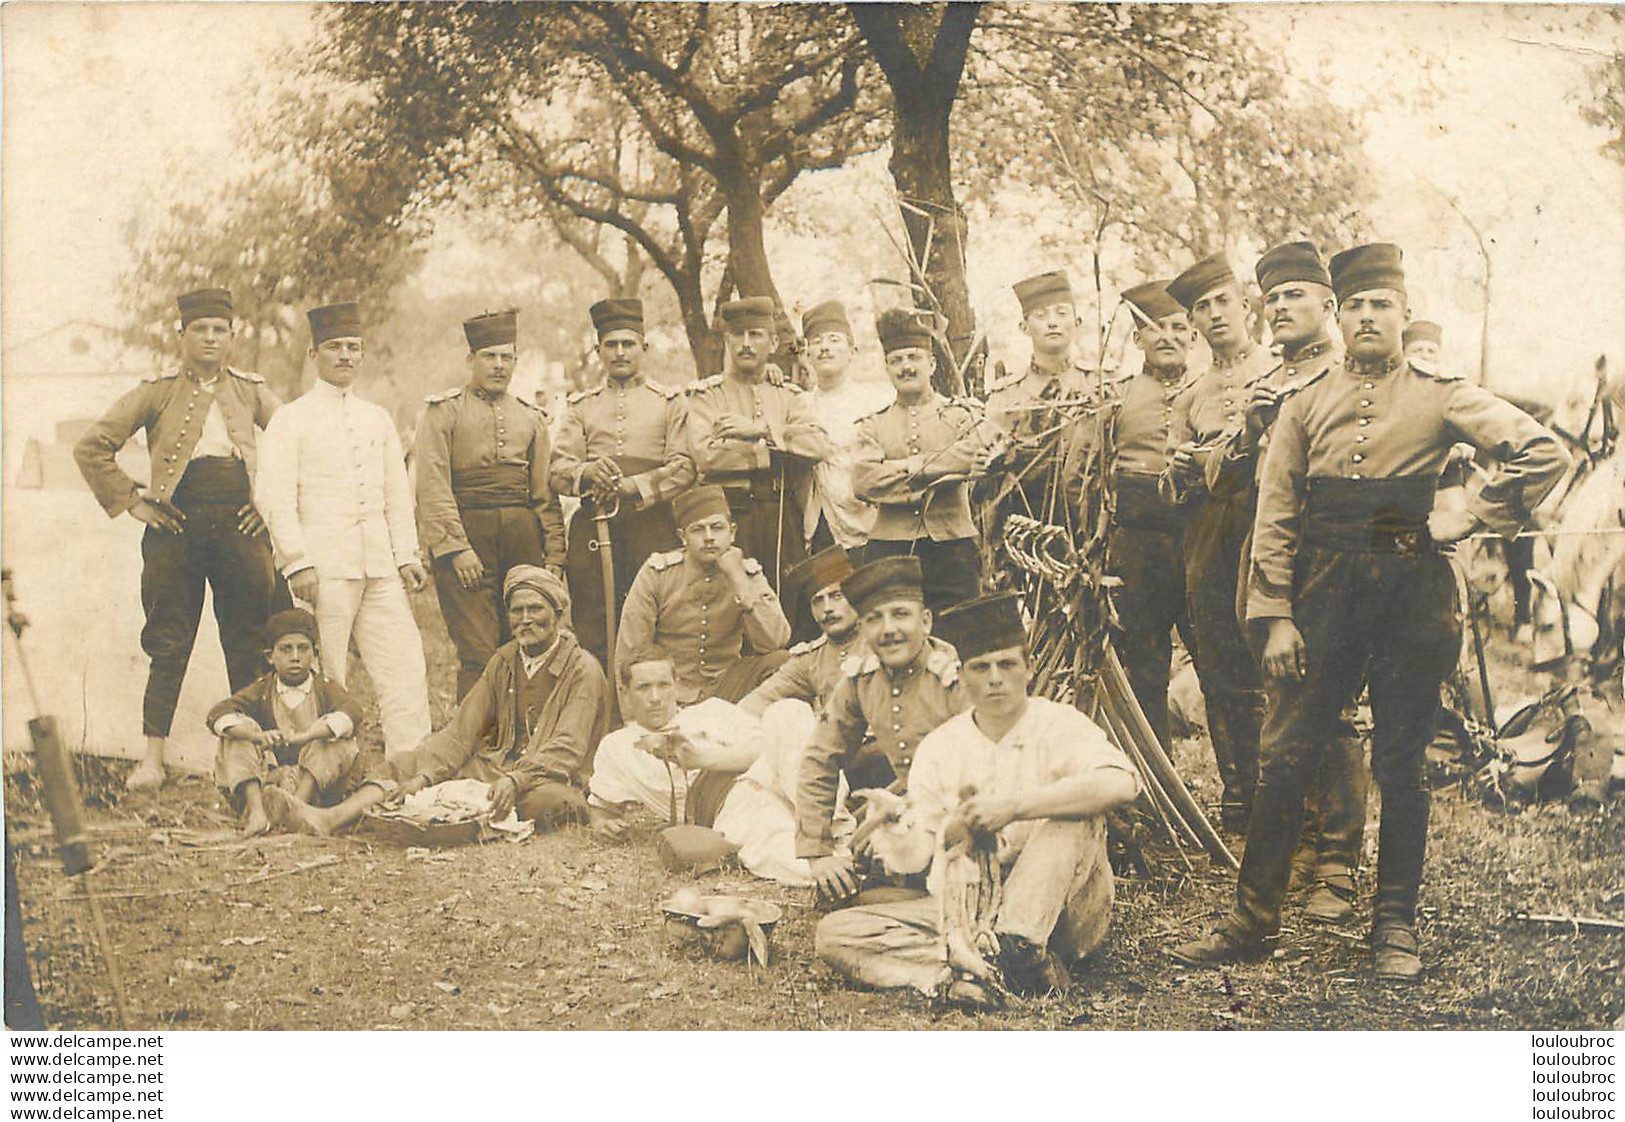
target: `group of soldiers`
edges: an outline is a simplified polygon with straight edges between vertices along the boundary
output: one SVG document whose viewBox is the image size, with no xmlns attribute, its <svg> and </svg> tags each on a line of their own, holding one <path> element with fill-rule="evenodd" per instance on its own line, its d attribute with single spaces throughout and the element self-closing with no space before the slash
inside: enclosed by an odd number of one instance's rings
<svg viewBox="0 0 1625 1122">
<path fill-rule="evenodd" d="M 1076 526 L 1092 466 L 1106 463 L 1114 636 L 1136 698 L 1166 748 L 1173 632 L 1193 655 L 1224 790 L 1220 818 L 1246 844 L 1233 914 L 1214 933 L 1171 950 L 1187 966 L 1214 966 L 1262 952 L 1276 931 L 1307 812 L 1313 870 L 1308 919 L 1351 922 L 1368 774 L 1354 703 L 1369 691 L 1371 765 L 1383 802 L 1371 944 L 1378 977 L 1408 980 L 1422 970 L 1414 920 L 1429 816 L 1422 757 L 1459 644 L 1454 579 L 1440 548 L 1481 529 L 1514 534 L 1566 466 L 1563 448 L 1528 415 L 1405 346 L 1438 342 L 1437 330 L 1411 324 L 1399 248 L 1363 245 L 1324 260 L 1310 243 L 1273 246 L 1255 268 L 1269 348 L 1248 330 L 1256 305 L 1223 255 L 1123 292 L 1145 362 L 1132 375 L 1104 377 L 1081 362 L 1078 305 L 1064 273 L 1044 273 L 1016 285 L 1031 362 L 989 385 L 986 402 L 939 394 L 933 317 L 907 308 L 876 320 L 887 380 L 854 377 L 855 333 L 841 303 L 814 306 L 799 325 L 808 386 L 775 366 L 784 316 L 764 297 L 723 304 L 724 371 L 679 389 L 648 380 L 642 304 L 619 298 L 591 306 L 603 381 L 569 397 L 559 426 L 509 389 L 519 352 L 514 312 L 467 320 L 468 383 L 430 397 L 416 439 L 414 485 L 390 415 L 352 392 L 365 358 L 359 307 L 342 303 L 309 312 L 315 387 L 281 408 L 258 377 L 225 364 L 233 327 L 230 293 L 215 288 L 179 297 L 181 365 L 134 388 L 78 444 L 78 461 L 103 508 L 143 520 L 147 751 L 131 785 L 162 783 L 165 742 L 209 584 L 234 692 L 248 689 L 277 639 L 263 624 L 292 598 L 307 604 L 327 675 L 342 688 L 352 638 L 378 694 L 386 762 L 356 766 L 323 806 L 309 788 L 265 793 L 272 819 L 324 832 L 351 824 L 369 807 L 457 776 L 489 782 L 493 807 L 544 823 L 612 819 L 625 799 L 596 796 L 594 784 L 636 792 L 636 752 L 684 773 L 684 821 L 713 824 L 757 752 L 727 753 L 722 767 L 673 729 L 714 699 L 760 721 L 791 700 L 813 714 L 795 746 L 781 859 L 830 901 L 870 894 L 820 926 L 820 952 L 840 970 L 874 984 L 925 984 L 941 868 L 958 845 L 993 844 L 1010 874 L 996 952 L 1006 974 L 1041 988 L 1103 937 L 1111 893 L 1101 816 L 1140 793 L 1132 766 L 1086 717 L 1032 697 L 1020 601 L 988 571 L 973 498 L 990 478 L 1010 479 L 1006 503 L 1042 520 Z M 458 713 L 431 731 L 423 650 L 408 594 L 433 583 L 458 656 Z M 1463 441 L 1497 461 L 1488 483 L 1461 510 L 1432 509 L 1443 467 Z M 152 482 L 137 485 L 113 459 L 136 429 L 146 429 Z M 593 755 L 623 711 L 633 753 Z M 853 842 L 837 826 L 847 805 L 868 810 Z M 931 798 L 913 792 L 910 776 L 929 757 Z M 567 530 L 560 497 L 579 499 Z M 1212 361 L 1190 364 L 1199 336 Z"/>
</svg>

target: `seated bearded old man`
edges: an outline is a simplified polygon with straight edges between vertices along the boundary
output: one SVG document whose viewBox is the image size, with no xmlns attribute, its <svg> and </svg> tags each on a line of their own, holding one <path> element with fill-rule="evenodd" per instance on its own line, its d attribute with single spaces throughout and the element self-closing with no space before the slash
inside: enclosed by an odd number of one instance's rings
<svg viewBox="0 0 1625 1122">
<path fill-rule="evenodd" d="M 971 601 L 944 612 L 937 627 L 961 652 L 960 679 L 971 705 L 922 739 L 910 773 L 906 800 L 887 799 L 870 810 L 886 819 L 871 838 L 874 850 L 893 872 L 913 872 L 930 867 L 927 898 L 852 907 L 826 915 L 816 930 L 819 957 L 848 978 L 881 988 L 910 987 L 973 1007 L 994 1003 L 999 982 L 1017 994 L 1036 995 L 1067 987 L 1069 967 L 1103 942 L 1109 925 L 1114 883 L 1107 858 L 1105 815 L 1137 798 L 1141 783 L 1132 765 L 1089 718 L 1068 705 L 1027 694 L 1032 672 L 1017 596 L 1006 594 Z M 995 914 L 969 915 L 964 902 L 997 900 Z M 1002 879 L 1002 895 L 985 889 Z"/>
<path fill-rule="evenodd" d="M 353 826 L 369 808 L 453 779 L 472 779 L 488 783 L 491 819 L 498 822 L 513 811 L 543 831 L 588 819 L 584 792 L 592 756 L 608 723 L 608 693 L 603 671 L 564 625 L 571 604 L 563 582 L 548 570 L 521 564 L 509 570 L 503 583 L 504 603 L 513 640 L 498 649 L 447 725 L 429 736 L 420 746 L 382 764 L 360 789 L 333 808 L 316 808 L 277 788 L 266 792 L 266 811 L 277 825 L 309 833 L 330 834 Z"/>
<path fill-rule="evenodd" d="M 802 755 L 813 736 L 818 715 L 840 676 L 843 662 L 868 650 L 858 633 L 857 616 L 841 592 L 840 582 L 853 571 L 844 551 L 836 545 L 813 556 L 785 574 L 795 599 L 806 599 L 824 635 L 793 648 L 788 659 L 736 707 L 714 697 L 679 710 L 673 662 L 657 651 L 634 652 L 618 669 L 629 719 L 627 727 L 605 737 L 596 756 L 589 800 L 595 827 L 609 836 L 622 835 L 629 816 L 641 811 L 673 825 L 685 823 L 713 828 L 751 873 L 793 887 L 813 884 L 808 862 L 795 856 L 795 791 Z M 854 828 L 850 815 L 839 813 L 834 832 L 843 844 Z M 690 835 L 696 857 L 716 850 Z"/>
</svg>

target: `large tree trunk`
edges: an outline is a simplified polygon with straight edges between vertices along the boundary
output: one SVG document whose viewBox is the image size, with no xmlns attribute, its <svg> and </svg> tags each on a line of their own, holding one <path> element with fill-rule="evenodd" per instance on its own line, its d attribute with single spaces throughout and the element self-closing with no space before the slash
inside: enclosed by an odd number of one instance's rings
<svg viewBox="0 0 1625 1122">
<path fill-rule="evenodd" d="M 910 249 L 910 281 L 928 290 L 916 293 L 915 301 L 947 317 L 951 362 L 939 362 L 938 389 L 956 395 L 965 389 L 955 366 L 966 363 L 975 341 L 975 326 L 965 273 L 966 219 L 953 191 L 950 122 L 970 41 L 982 5 L 978 3 L 950 3 L 942 6 L 899 3 L 850 3 L 847 8 L 887 78 L 894 100 L 893 150 L 890 162 Z"/>
</svg>

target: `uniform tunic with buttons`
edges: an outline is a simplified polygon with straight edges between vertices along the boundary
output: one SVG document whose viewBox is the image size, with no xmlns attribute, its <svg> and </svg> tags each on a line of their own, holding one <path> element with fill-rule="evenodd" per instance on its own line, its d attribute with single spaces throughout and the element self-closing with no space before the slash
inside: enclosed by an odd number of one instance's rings
<svg viewBox="0 0 1625 1122">
<path fill-rule="evenodd" d="M 549 485 L 549 441 L 545 418 L 537 407 L 506 392 L 491 395 L 469 386 L 428 397 L 428 407 L 418 431 L 416 445 L 418 513 L 423 547 L 437 560 L 473 548 L 459 508 L 475 490 L 488 486 L 480 476 L 492 469 L 512 472 L 522 490 L 477 504 L 488 509 L 497 505 L 529 510 L 537 522 L 547 565 L 563 566 L 564 556 L 563 520 L 558 500 Z M 464 483 L 472 475 L 478 483 Z"/>
<path fill-rule="evenodd" d="M 1428 373 L 1415 363 L 1398 363 L 1385 373 L 1360 372 L 1345 364 L 1332 369 L 1284 403 L 1273 428 L 1261 475 L 1248 612 L 1249 619 L 1292 618 L 1293 563 L 1302 537 L 1302 518 L 1309 482 L 1318 478 L 1370 480 L 1438 478 L 1454 443 L 1470 443 L 1499 463 L 1490 480 L 1467 504 L 1468 510 L 1493 531 L 1512 536 L 1528 522 L 1534 508 L 1559 480 L 1569 458 L 1551 434 L 1522 410 L 1457 376 Z"/>
<path fill-rule="evenodd" d="M 952 645 L 929 635 L 919 655 L 904 669 L 892 672 L 873 654 L 849 656 L 843 667 L 843 675 L 820 717 L 813 743 L 803 757 L 796 803 L 798 825 L 797 856 L 810 859 L 833 853 L 833 822 L 841 772 L 852 773 L 868 743 L 889 762 L 900 790 L 905 788 L 915 750 L 925 735 L 968 706 L 968 698 L 958 686 L 958 660 Z"/>
<path fill-rule="evenodd" d="M 687 405 L 680 390 L 653 383 L 640 375 L 624 380 L 609 379 L 592 388 L 568 395 L 565 418 L 553 451 L 550 472 L 551 485 L 559 494 L 582 495 L 581 472 L 586 463 L 599 459 L 632 460 L 653 465 L 625 475 L 637 486 L 639 509 L 669 501 L 694 483 L 696 470 L 689 446 Z"/>
<path fill-rule="evenodd" d="M 193 648 L 207 586 L 212 592 L 231 689 L 247 688 L 261 670 L 262 626 L 270 610 L 275 583 L 270 541 L 263 533 L 251 537 L 238 530 L 239 510 L 251 502 L 259 446 L 257 429 L 268 425 L 279 404 L 258 375 L 227 367 L 207 383 L 195 371 L 172 369 L 142 382 L 121 397 L 75 446 L 75 458 L 94 496 L 112 518 L 132 508 L 143 498 L 175 506 L 186 518 L 180 534 L 147 526 L 142 541 L 141 599 L 146 619 L 140 641 L 151 662 L 143 703 L 143 729 L 147 736 L 168 736 Z M 144 488 L 121 469 L 115 455 L 138 429 L 146 430 L 151 480 Z"/>
<path fill-rule="evenodd" d="M 606 625 L 603 559 L 596 547 L 599 529 L 598 507 L 582 486 L 582 468 L 592 460 L 613 459 L 637 489 L 637 498 L 620 500 L 616 515 L 607 522 L 616 602 L 625 595 L 640 568 L 653 552 L 670 548 L 677 541 L 669 501 L 693 484 L 697 474 L 689 446 L 686 400 L 680 390 L 651 382 L 639 375 L 624 380 L 608 379 L 594 387 L 569 395 L 564 419 L 552 456 L 549 480 L 557 493 L 582 496 L 583 502 L 571 518 L 566 565 L 574 631 L 582 644 L 608 667 L 609 641 Z"/>
<path fill-rule="evenodd" d="M 942 476 L 971 472 L 978 452 L 994 441 L 996 432 L 974 401 L 944 398 L 932 392 L 919 401 L 908 404 L 901 400 L 858 422 L 859 441 L 854 451 L 853 484 L 856 495 L 880 507 L 870 534 L 871 541 L 911 541 L 922 537 L 942 541 L 974 537 L 976 533 L 970 510 L 968 483 L 954 483 L 928 489 L 924 484 Z"/>
<path fill-rule="evenodd" d="M 1372 706 L 1371 774 L 1383 792 L 1373 930 L 1412 928 L 1425 860 L 1430 797 L 1425 778 L 1425 750 L 1435 731 L 1441 684 L 1456 665 L 1461 647 L 1455 581 L 1447 560 L 1433 549 L 1425 527 L 1441 471 L 1453 445 L 1465 440 L 1500 463 L 1488 483 L 1467 505 L 1484 524 L 1503 534 L 1516 533 L 1566 469 L 1568 456 L 1553 436 L 1526 414 L 1479 387 L 1393 356 L 1379 365 L 1345 359 L 1285 401 L 1272 428 L 1259 488 L 1247 609 L 1250 620 L 1293 620 L 1302 639 L 1306 668 L 1303 678 L 1276 681 L 1263 731 L 1258 784 L 1234 910 L 1226 925 L 1239 939 L 1256 939 L 1277 929 L 1308 785 L 1333 734 L 1339 714 L 1366 681 Z"/>
<path fill-rule="evenodd" d="M 1092 390 L 1093 374 L 1076 364 L 1054 374 L 1042 372 L 1034 359 L 1026 371 L 990 385 L 985 411 L 989 421 L 1007 434 L 1012 442 L 1003 459 L 1007 471 L 1020 479 L 1020 495 L 1011 494 L 996 517 L 995 535 L 1005 513 L 1016 513 L 1061 522 L 1066 517 L 1057 504 L 1068 494 L 1066 469 L 1074 465 L 1073 447 L 1086 436 L 1088 424 L 1066 424 L 1073 417 L 1083 420 L 1096 397 Z M 1060 493 L 1052 500 L 1052 492 L 1058 483 Z M 1053 478 L 1058 468 L 1061 477 Z"/>
<path fill-rule="evenodd" d="M 139 428 L 146 431 L 152 477 L 144 492 L 153 500 L 169 501 L 184 474 L 211 413 L 218 413 L 251 481 L 255 475 L 258 449 L 256 428 L 264 429 L 280 404 L 259 375 L 227 368 L 224 376 L 215 378 L 212 391 L 195 372 L 172 369 L 140 383 L 121 398 L 75 445 L 75 457 L 90 489 L 111 518 L 135 506 L 144 489 L 118 466 L 115 455 Z"/>
<path fill-rule="evenodd" d="M 691 384 L 688 389 L 688 430 L 692 456 L 702 482 L 729 484 L 745 473 L 771 470 L 770 447 L 814 461 L 822 461 L 829 453 L 828 436 L 812 415 L 807 396 L 793 385 L 774 386 L 760 379 L 750 383 L 732 373 L 716 375 Z M 712 439 L 717 422 L 727 415 L 765 425 L 769 434 L 763 442 Z"/>
<path fill-rule="evenodd" d="M 1228 360 L 1215 359 L 1211 367 L 1193 380 L 1176 403 L 1173 430 L 1174 446 L 1192 442 L 1202 447 L 1195 459 L 1205 471 L 1212 444 L 1242 424 L 1253 388 L 1261 381 L 1273 377 L 1279 363 L 1267 349 L 1254 345 Z"/>
<path fill-rule="evenodd" d="M 506 571 L 517 564 L 563 566 L 565 554 L 564 527 L 558 499 L 548 484 L 549 441 L 545 418 L 538 408 L 506 392 L 490 394 L 470 385 L 430 396 L 417 436 L 417 507 L 422 541 L 433 559 L 432 571 L 440 607 L 459 659 L 457 696 L 462 698 L 477 681 L 496 649 L 510 638 L 501 590 Z M 454 566 L 457 555 L 472 548 L 485 571 L 474 587 L 464 588 Z"/>
<path fill-rule="evenodd" d="M 859 628 L 855 627 L 842 643 L 837 643 L 826 635 L 790 648 L 789 657 L 772 675 L 742 700 L 739 707 L 757 717 L 776 701 L 790 698 L 806 701 L 816 713 L 822 711 L 841 677 L 843 663 L 853 654 L 867 654 L 868 649 L 861 636 Z"/>
<path fill-rule="evenodd" d="M 717 568 L 708 571 L 680 550 L 653 554 L 635 577 L 627 596 L 616 643 L 617 665 L 637 651 L 653 648 L 673 659 L 680 703 L 688 704 L 703 696 L 745 652 L 764 653 L 781 649 L 790 637 L 790 626 L 760 564 L 747 557 L 744 563 L 750 589 L 746 600 L 737 595 L 733 582 Z"/>
<path fill-rule="evenodd" d="M 747 381 L 732 372 L 692 382 L 687 389 L 689 443 L 701 482 L 724 486 L 736 528 L 736 543 L 746 555 L 760 561 L 777 585 L 783 573 L 807 556 L 803 527 L 812 484 L 811 464 L 825 460 L 830 454 L 829 436 L 813 416 L 807 394 L 792 385 L 774 386 L 761 379 Z M 749 441 L 715 439 L 716 424 L 727 415 L 765 426 L 767 437 Z M 775 465 L 773 450 L 801 458 Z M 791 598 L 783 606 L 788 617 L 802 618 Z"/>
</svg>

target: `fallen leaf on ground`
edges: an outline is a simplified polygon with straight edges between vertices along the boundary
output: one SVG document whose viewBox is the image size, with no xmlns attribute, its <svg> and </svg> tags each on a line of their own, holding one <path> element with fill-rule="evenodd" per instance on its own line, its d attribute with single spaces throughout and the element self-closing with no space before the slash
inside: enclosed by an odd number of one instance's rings
<svg viewBox="0 0 1625 1122">
<path fill-rule="evenodd" d="M 452 995 L 456 995 L 461 993 L 460 987 L 452 983 L 443 981 L 436 981 L 434 985 L 436 989 L 444 993 Z"/>
<path fill-rule="evenodd" d="M 499 1018 L 512 1011 L 512 1006 L 501 1006 L 493 1002 L 487 1004 L 487 1010 L 494 1016 Z"/>
<path fill-rule="evenodd" d="M 252 936 L 248 937 L 232 937 L 222 940 L 220 944 L 222 946 L 240 945 L 245 946 L 255 946 L 263 943 L 267 941 L 267 937 L 263 936 Z"/>
<path fill-rule="evenodd" d="M 323 905 L 313 905 L 303 909 L 303 914 L 308 915 L 317 915 L 325 913 L 327 910 Z"/>
<path fill-rule="evenodd" d="M 681 987 L 674 984 L 662 984 L 649 991 L 647 996 L 651 999 L 669 997 L 681 992 Z"/>
<path fill-rule="evenodd" d="M 561 1016 L 569 1012 L 572 1008 L 571 1003 L 564 1001 L 559 1001 L 552 1004 L 550 1008 L 553 1015 L 557 1016 Z"/>
<path fill-rule="evenodd" d="M 586 890 L 594 892 L 601 892 L 606 890 L 610 887 L 607 881 L 596 878 L 585 878 L 580 883 L 580 887 Z"/>
</svg>

